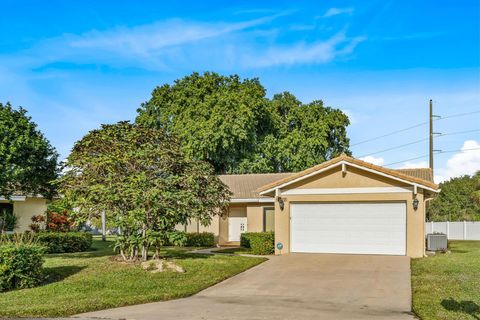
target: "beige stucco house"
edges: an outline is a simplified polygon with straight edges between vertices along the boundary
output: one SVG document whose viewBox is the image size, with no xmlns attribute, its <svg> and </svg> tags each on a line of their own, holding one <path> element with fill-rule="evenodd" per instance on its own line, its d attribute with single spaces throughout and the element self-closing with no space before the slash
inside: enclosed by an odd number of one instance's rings
<svg viewBox="0 0 480 320">
<path fill-rule="evenodd" d="M 44 214 L 47 209 L 47 199 L 40 196 L 24 196 L 16 195 L 8 199 L 0 197 L 0 210 L 4 210 L 13 211 L 13 213 L 17 218 L 17 223 L 16 227 L 13 231 L 21 232 L 29 230 L 29 225 L 32 223 L 31 218 L 35 215 Z"/>
<path fill-rule="evenodd" d="M 382 167 L 343 155 L 298 173 L 227 175 L 221 175 L 220 179 L 230 188 L 233 194 L 227 215 L 223 217 L 215 217 L 211 225 L 206 228 L 194 223 L 186 227 L 187 231 L 211 231 L 217 236 L 219 245 L 238 245 L 242 232 L 275 231 L 276 254 L 295 252 L 406 255 L 412 257 L 423 257 L 425 250 L 424 228 L 426 201 L 435 196 L 439 188 L 433 181 L 431 170 L 426 168 L 395 170 Z"/>
</svg>

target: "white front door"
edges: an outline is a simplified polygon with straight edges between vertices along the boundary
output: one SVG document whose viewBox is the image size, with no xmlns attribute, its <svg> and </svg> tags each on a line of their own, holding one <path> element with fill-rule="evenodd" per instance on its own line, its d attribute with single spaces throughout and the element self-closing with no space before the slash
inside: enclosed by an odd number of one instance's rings
<svg viewBox="0 0 480 320">
<path fill-rule="evenodd" d="M 406 203 L 296 203 L 290 205 L 291 223 L 291 252 L 332 253 L 373 254 L 406 255 Z"/>
<path fill-rule="evenodd" d="M 245 217 L 229 217 L 228 219 L 229 227 L 228 240 L 231 241 L 240 241 L 240 238 L 241 234 L 247 231 L 247 218 Z"/>
</svg>

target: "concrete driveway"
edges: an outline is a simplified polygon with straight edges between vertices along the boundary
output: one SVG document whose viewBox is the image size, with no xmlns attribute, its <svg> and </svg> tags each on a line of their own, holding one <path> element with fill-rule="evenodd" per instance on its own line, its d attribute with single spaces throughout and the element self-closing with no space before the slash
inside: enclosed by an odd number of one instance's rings
<svg viewBox="0 0 480 320">
<path fill-rule="evenodd" d="M 191 297 L 176 300 L 152 303 L 106 310 L 78 315 L 82 317 L 96 317 L 116 319 L 209 319 L 213 320 L 224 319 L 362 319 L 414 319 L 410 312 L 411 308 L 410 262 L 408 257 L 392 256 L 313 254 L 288 254 L 283 256 L 277 256 L 258 266 L 207 289 Z"/>
</svg>

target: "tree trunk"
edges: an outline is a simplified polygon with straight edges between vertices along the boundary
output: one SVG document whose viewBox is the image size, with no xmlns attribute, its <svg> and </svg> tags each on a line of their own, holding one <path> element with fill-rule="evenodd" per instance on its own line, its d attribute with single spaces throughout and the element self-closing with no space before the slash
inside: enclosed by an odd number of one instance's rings
<svg viewBox="0 0 480 320">
<path fill-rule="evenodd" d="M 123 250 L 124 249 L 120 249 L 120 253 L 124 261 L 127 261 L 127 259 Z"/>
<path fill-rule="evenodd" d="M 105 211 L 102 211 L 101 215 L 102 225 L 102 241 L 106 241 L 106 215 Z"/>
<path fill-rule="evenodd" d="M 148 257 L 148 243 L 146 237 L 146 228 L 145 224 L 143 224 L 142 229 L 142 259 L 143 261 L 147 261 Z"/>
</svg>

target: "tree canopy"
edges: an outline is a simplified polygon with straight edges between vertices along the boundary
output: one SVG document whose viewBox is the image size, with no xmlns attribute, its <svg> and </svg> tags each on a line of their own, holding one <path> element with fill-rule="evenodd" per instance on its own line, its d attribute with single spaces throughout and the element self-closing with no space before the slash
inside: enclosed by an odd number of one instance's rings
<svg viewBox="0 0 480 320">
<path fill-rule="evenodd" d="M 439 195 L 433 200 L 430 203 L 427 210 L 427 218 L 431 221 L 476 221 L 480 220 L 480 203 L 476 202 L 476 192 L 480 178 L 480 172 L 478 172 L 473 176 L 465 175 L 465 176 L 454 178 L 440 184 L 441 191 Z"/>
<path fill-rule="evenodd" d="M 151 99 L 143 104 L 138 110 L 136 122 L 144 126 L 163 129 L 178 136 L 181 142 L 182 149 L 189 158 L 207 161 L 213 165 L 216 173 L 251 173 L 300 171 L 345 152 L 349 154 L 349 141 L 346 135 L 346 128 L 349 124 L 348 117 L 338 109 L 326 107 L 320 99 L 307 104 L 301 103 L 295 96 L 287 92 L 275 95 L 271 100 L 266 97 L 266 90 L 257 79 L 240 79 L 238 75 L 224 76 L 215 73 L 207 72 L 202 75 L 195 73 L 175 81 L 173 85 L 165 84 L 154 89 Z"/>
<path fill-rule="evenodd" d="M 10 198 L 14 193 L 31 194 L 40 194 L 49 198 L 53 196 L 55 192 L 53 181 L 57 178 L 58 172 L 57 162 L 58 160 L 58 154 L 27 114 L 26 110 L 22 108 L 14 109 L 9 102 L 5 104 L 0 103 L 0 160 L 0 196 Z"/>
<path fill-rule="evenodd" d="M 77 221 L 84 221 L 105 212 L 108 220 L 115 226 L 121 228 L 122 234 L 118 239 L 119 248 L 126 259 L 135 259 L 140 248 L 144 260 L 151 244 L 158 249 L 173 235 L 176 224 L 186 224 L 192 219 L 198 219 L 202 225 L 208 225 L 214 214 L 224 214 L 231 192 L 214 174 L 213 168 L 206 162 L 187 159 L 181 151 L 177 139 L 170 135 L 163 129 L 147 128 L 125 122 L 110 125 L 102 125 L 101 129 L 91 131 L 74 145 L 72 152 L 67 158 L 65 175 L 59 180 L 62 192 L 78 210 L 75 215 Z"/>
</svg>

